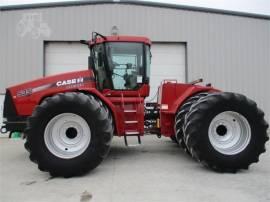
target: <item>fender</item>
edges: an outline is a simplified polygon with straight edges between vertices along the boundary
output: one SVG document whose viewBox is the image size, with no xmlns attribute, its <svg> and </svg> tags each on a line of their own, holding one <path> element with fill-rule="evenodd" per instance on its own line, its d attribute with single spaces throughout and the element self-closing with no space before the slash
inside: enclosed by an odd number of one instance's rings
<svg viewBox="0 0 270 202">
<path fill-rule="evenodd" d="M 161 130 L 161 134 L 162 134 L 169 137 L 169 136 L 174 135 L 175 131 L 174 130 L 174 122 L 175 115 L 177 111 L 181 106 L 184 102 L 186 100 L 193 95 L 194 95 L 201 92 L 220 92 L 220 90 L 218 90 L 212 87 L 195 85 L 187 84 L 175 83 L 167 82 L 169 83 L 164 83 L 160 86 L 159 90 L 158 99 L 158 103 L 160 107 L 160 125 L 162 125 Z"/>
<path fill-rule="evenodd" d="M 93 95 L 101 100 L 108 108 L 110 110 L 113 117 L 115 128 L 116 135 L 117 134 L 119 134 L 119 129 L 121 126 L 120 121 L 117 120 L 119 119 L 117 115 L 116 109 L 113 103 L 106 97 L 95 88 L 79 88 L 78 91 L 88 94 L 89 94 Z"/>
</svg>

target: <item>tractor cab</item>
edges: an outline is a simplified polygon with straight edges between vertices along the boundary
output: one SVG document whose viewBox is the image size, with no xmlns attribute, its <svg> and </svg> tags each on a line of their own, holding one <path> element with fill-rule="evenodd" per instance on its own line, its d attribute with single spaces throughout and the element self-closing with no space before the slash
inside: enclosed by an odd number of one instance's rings
<svg viewBox="0 0 270 202">
<path fill-rule="evenodd" d="M 145 37 L 117 36 L 105 36 L 93 32 L 92 39 L 89 44 L 91 53 L 89 60 L 89 66 L 94 72 L 96 80 L 97 89 L 103 92 L 110 92 L 115 95 L 128 94 L 135 97 L 139 93 L 141 97 L 145 97 L 149 95 L 149 86 L 150 62 L 151 58 L 150 47 L 151 43 L 149 39 Z"/>
<path fill-rule="evenodd" d="M 96 88 L 113 104 L 117 119 L 118 129 L 117 134 L 125 137 L 125 143 L 127 144 L 126 136 L 137 136 L 140 144 L 140 136 L 144 134 L 144 100 L 149 94 L 149 88 L 150 64 L 151 56 L 150 49 L 151 43 L 149 39 L 145 37 L 121 36 L 104 36 L 98 33 L 94 32 L 92 34 L 92 40 L 89 42 L 85 41 L 81 41 L 89 46 L 91 54 L 89 58 L 89 70 L 94 72 L 96 83 Z"/>
</svg>

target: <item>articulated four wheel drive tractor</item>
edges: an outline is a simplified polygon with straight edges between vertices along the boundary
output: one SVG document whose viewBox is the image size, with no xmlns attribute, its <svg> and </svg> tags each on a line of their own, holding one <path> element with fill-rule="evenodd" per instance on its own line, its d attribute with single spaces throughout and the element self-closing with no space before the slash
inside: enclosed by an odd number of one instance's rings
<svg viewBox="0 0 270 202">
<path fill-rule="evenodd" d="M 257 107 L 256 103 L 243 95 L 229 92 L 223 92 L 209 85 L 204 86 L 198 85 L 200 80 L 189 83 L 179 83 L 165 79 L 158 88 L 157 102 L 145 103 L 145 99 L 149 94 L 149 82 L 151 53 L 150 52 L 151 43 L 149 39 L 144 37 L 122 36 L 105 36 L 94 32 L 90 41 L 80 41 L 90 47 L 89 66 L 88 70 L 67 73 L 46 77 L 7 88 L 4 103 L 4 125 L 1 130 L 9 132 L 15 131 L 23 133 L 26 140 L 25 147 L 29 152 L 31 161 L 37 163 L 40 170 L 49 172 L 53 176 L 60 176 L 69 177 L 83 174 L 97 167 L 108 153 L 113 136 L 123 136 L 128 147 L 128 136 L 136 136 L 141 144 L 141 136 L 148 134 L 169 137 L 183 148 L 186 153 L 213 170 L 221 172 L 235 172 L 241 169 L 248 169 L 250 164 L 259 160 L 259 155 L 265 151 L 265 144 L 268 139 L 267 131 L 268 125 L 264 119 L 264 113 Z"/>
</svg>

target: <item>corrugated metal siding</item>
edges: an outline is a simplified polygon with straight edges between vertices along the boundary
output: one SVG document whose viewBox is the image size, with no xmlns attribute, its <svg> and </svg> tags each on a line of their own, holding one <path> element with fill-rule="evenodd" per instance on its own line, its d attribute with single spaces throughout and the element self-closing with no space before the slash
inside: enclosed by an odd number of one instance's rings
<svg viewBox="0 0 270 202">
<path fill-rule="evenodd" d="M 262 108 L 270 115 L 270 93 L 268 89 L 268 80 L 270 73 L 270 24 L 269 20 L 194 11 L 133 5 L 107 4 L 91 5 L 49 8 L 6 11 L 0 11 L 0 65 L 2 72 L 0 76 L 0 92 L 3 92 L 5 87 L 23 81 L 43 76 L 43 41 L 70 41 L 90 38 L 91 31 L 97 31 L 105 34 L 110 34 L 111 27 L 115 25 L 119 28 L 120 34 L 133 35 L 142 35 L 150 37 L 153 41 L 166 42 L 187 42 L 188 81 L 201 77 L 221 89 L 243 93 L 256 100 Z M 51 33 L 49 37 L 41 37 L 33 40 L 30 33 L 21 38 L 16 31 L 16 26 L 25 13 L 41 13 L 43 21 L 50 27 Z"/>
</svg>

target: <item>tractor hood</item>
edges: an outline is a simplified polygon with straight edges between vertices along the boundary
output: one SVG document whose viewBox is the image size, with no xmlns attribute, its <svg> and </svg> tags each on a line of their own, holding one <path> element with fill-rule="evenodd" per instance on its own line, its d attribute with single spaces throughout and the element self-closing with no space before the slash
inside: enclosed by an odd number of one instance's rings
<svg viewBox="0 0 270 202">
<path fill-rule="evenodd" d="M 62 93 L 70 91 L 77 91 L 91 88 L 95 88 L 95 78 L 93 72 L 90 70 L 83 70 L 85 71 L 80 71 L 61 74 L 50 76 L 27 82 L 7 88 L 6 93 L 4 104 L 4 117 L 8 117 L 12 114 L 17 116 L 18 115 L 25 116 L 31 114 L 33 110 L 33 106 L 37 105 L 45 98 L 53 95 L 57 93 Z"/>
<path fill-rule="evenodd" d="M 79 71 L 60 74 L 55 75 L 46 77 L 31 81 L 16 85 L 8 88 L 7 90 L 9 90 L 13 97 L 13 98 L 17 98 L 29 96 L 37 93 L 41 93 L 43 91 L 50 91 L 50 89 L 54 89 L 54 92 L 58 89 L 62 91 L 64 89 L 72 89 L 82 87 L 87 83 L 89 83 L 89 81 L 93 81 L 95 80 L 92 71 L 86 70 L 84 71 Z"/>
</svg>

